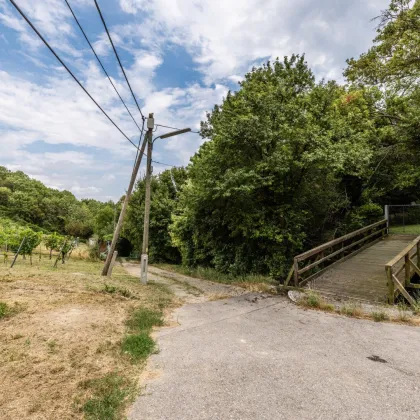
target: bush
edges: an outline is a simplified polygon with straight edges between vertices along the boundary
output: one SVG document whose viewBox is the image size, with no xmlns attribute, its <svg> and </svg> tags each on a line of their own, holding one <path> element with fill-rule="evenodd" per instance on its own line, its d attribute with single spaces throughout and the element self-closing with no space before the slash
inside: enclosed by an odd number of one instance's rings
<svg viewBox="0 0 420 420">
<path fill-rule="evenodd" d="M 89 248 L 89 258 L 93 261 L 97 261 L 100 259 L 99 250 L 99 244 L 95 244 Z"/>
</svg>

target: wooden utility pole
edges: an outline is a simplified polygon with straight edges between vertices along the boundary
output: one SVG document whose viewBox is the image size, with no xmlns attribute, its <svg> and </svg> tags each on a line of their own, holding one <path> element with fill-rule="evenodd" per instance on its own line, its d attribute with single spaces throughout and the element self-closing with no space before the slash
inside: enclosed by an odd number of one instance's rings
<svg viewBox="0 0 420 420">
<path fill-rule="evenodd" d="M 115 262 L 117 257 L 118 251 L 114 251 L 110 267 L 108 271 L 108 272 L 107 276 L 110 277 L 112 276 L 112 272 L 115 265 Z"/>
<path fill-rule="evenodd" d="M 143 235 L 142 252 L 141 259 L 141 283 L 147 284 L 148 258 L 149 227 L 150 213 L 151 192 L 152 154 L 153 145 L 152 136 L 152 132 L 149 128 L 147 159 L 146 181 L 145 202 L 144 220 Z"/>
<path fill-rule="evenodd" d="M 149 230 L 150 209 L 151 199 L 151 186 L 152 164 L 152 153 L 154 141 L 159 138 L 164 139 L 191 131 L 190 128 L 179 129 L 175 131 L 164 134 L 157 137 L 153 140 L 152 137 L 152 131 L 153 127 L 148 126 L 149 129 L 148 134 L 148 145 L 147 162 L 146 181 L 145 206 L 143 236 L 141 263 L 141 283 L 147 284 L 148 258 Z"/>
<path fill-rule="evenodd" d="M 119 217 L 117 225 L 115 229 L 110 249 L 107 256 L 101 275 L 106 277 L 110 268 L 112 259 L 122 228 L 129 201 L 134 185 L 138 172 L 148 138 L 152 136 L 152 131 L 154 127 L 154 122 L 153 113 L 150 113 L 147 124 L 149 130 L 146 134 L 143 142 L 134 168 L 132 174 L 130 182 Z"/>
</svg>

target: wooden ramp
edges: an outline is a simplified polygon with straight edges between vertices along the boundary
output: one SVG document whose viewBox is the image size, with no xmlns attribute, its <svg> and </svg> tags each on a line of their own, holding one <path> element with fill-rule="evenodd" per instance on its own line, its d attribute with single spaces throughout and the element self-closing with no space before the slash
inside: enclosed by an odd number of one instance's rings
<svg viewBox="0 0 420 420">
<path fill-rule="evenodd" d="M 308 282 L 307 286 L 320 292 L 320 293 L 331 294 L 344 297 L 379 302 L 386 302 L 388 298 L 388 294 L 387 279 L 385 269 L 385 265 L 405 248 L 409 244 L 413 241 L 413 236 L 407 235 L 389 235 L 361 251 L 355 255 L 341 262 L 339 261 L 327 269 L 321 274 Z"/>
</svg>

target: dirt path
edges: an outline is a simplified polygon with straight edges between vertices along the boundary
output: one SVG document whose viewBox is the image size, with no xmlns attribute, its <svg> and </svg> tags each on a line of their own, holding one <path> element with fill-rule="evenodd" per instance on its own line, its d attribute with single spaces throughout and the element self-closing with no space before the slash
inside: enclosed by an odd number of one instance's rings
<svg viewBox="0 0 420 420">
<path fill-rule="evenodd" d="M 199 303 L 211 300 L 216 300 L 235 296 L 239 296 L 248 293 L 245 289 L 235 286 L 231 286 L 190 277 L 160 269 L 149 265 L 148 281 L 166 285 L 176 296 L 180 298 L 186 303 Z M 140 268 L 139 264 L 128 263 L 124 263 L 123 266 L 132 276 L 140 276 Z"/>
<path fill-rule="evenodd" d="M 357 419 L 368 418 L 373 420 L 396 419 L 420 419 L 420 407 L 412 396 L 419 390 L 420 376 L 420 328 L 348 318 L 338 315 L 300 309 L 283 297 L 235 291 L 196 280 L 153 269 L 152 281 L 162 282 L 175 289 L 186 287 L 186 299 L 188 303 L 174 312 L 173 316 L 177 321 L 176 326 L 161 329 L 156 337 L 161 352 L 151 357 L 143 383 L 144 388 L 131 410 L 128 418 L 145 420 L 276 419 Z M 224 293 L 232 293 L 232 298 L 212 301 L 206 298 L 213 293 L 221 293 L 222 288 Z M 188 297 L 188 288 L 184 282 L 203 291 L 203 296 Z"/>
</svg>

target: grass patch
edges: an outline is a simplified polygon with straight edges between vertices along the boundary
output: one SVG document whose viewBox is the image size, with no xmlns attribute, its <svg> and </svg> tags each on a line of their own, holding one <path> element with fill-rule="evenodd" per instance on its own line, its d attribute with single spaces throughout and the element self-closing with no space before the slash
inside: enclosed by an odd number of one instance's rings
<svg viewBox="0 0 420 420">
<path fill-rule="evenodd" d="M 117 294 L 127 298 L 131 298 L 133 297 L 133 293 L 128 289 L 123 287 L 119 287 L 106 284 L 105 284 L 103 288 L 103 292 L 109 294 Z"/>
<path fill-rule="evenodd" d="M 408 313 L 408 307 L 405 303 L 401 302 L 399 303 L 398 304 L 398 312 L 397 321 L 406 323 L 410 321 L 410 317 Z"/>
<path fill-rule="evenodd" d="M 387 321 L 390 319 L 388 315 L 383 311 L 376 311 L 371 313 L 372 317 L 375 322 L 382 322 Z"/>
<path fill-rule="evenodd" d="M 162 313 L 160 312 L 144 308 L 139 308 L 141 309 L 134 310 L 129 318 L 126 322 L 126 325 L 132 333 L 144 332 L 144 331 L 148 332 L 155 326 L 162 326 L 163 324 Z"/>
<path fill-rule="evenodd" d="M 405 234 L 420 235 L 420 224 L 414 224 L 416 225 L 396 226 L 390 226 L 390 233 L 393 234 Z"/>
<path fill-rule="evenodd" d="M 156 345 L 154 341 L 147 332 L 143 332 L 136 334 L 126 335 L 123 340 L 121 344 L 122 353 L 130 355 L 132 362 L 136 363 L 144 360 L 156 350 Z"/>
<path fill-rule="evenodd" d="M 257 283 L 278 284 L 275 280 L 268 276 L 258 275 L 253 275 L 235 276 L 231 274 L 222 273 L 212 268 L 206 267 L 187 267 L 179 265 L 167 264 L 153 264 L 157 267 L 162 269 L 189 276 L 220 283 L 241 285 L 241 283 Z"/>
<path fill-rule="evenodd" d="M 324 301 L 324 300 L 319 294 L 312 292 L 308 292 L 310 293 L 305 294 L 298 302 L 299 305 L 304 307 L 311 308 L 319 309 L 330 312 L 333 312 L 335 309 L 334 305 L 328 303 Z"/>
<path fill-rule="evenodd" d="M 102 378 L 84 381 L 80 383 L 80 387 L 91 392 L 91 397 L 83 404 L 82 409 L 86 419 L 99 420 L 114 420 L 122 418 L 123 412 L 127 404 L 131 400 L 134 395 L 135 389 L 134 383 L 122 376 L 116 373 L 110 373 Z"/>
<path fill-rule="evenodd" d="M 51 340 L 47 342 L 48 349 L 49 353 L 53 354 L 57 353 L 58 349 L 57 348 L 57 341 L 55 340 Z"/>
<path fill-rule="evenodd" d="M 162 326 L 163 324 L 162 313 L 144 308 L 139 308 L 141 309 L 134 310 L 129 318 L 126 322 L 126 325 L 131 333 L 125 336 L 121 343 L 121 349 L 124 354 L 130 355 L 131 361 L 136 363 L 144 360 L 157 349 L 154 341 L 150 336 L 151 329 L 155 326 Z"/>
<path fill-rule="evenodd" d="M 13 306 L 11 306 L 4 302 L 0 302 L 0 319 L 7 318 L 17 314 L 22 311 L 24 310 L 24 306 L 16 302 Z"/>
<path fill-rule="evenodd" d="M 362 309 L 359 304 L 351 303 L 350 304 L 346 304 L 341 307 L 340 310 L 340 314 L 350 317 L 362 317 L 364 314 Z"/>
<path fill-rule="evenodd" d="M 8 315 L 9 311 L 9 306 L 4 302 L 0 302 L 0 319 L 4 318 Z"/>
</svg>

